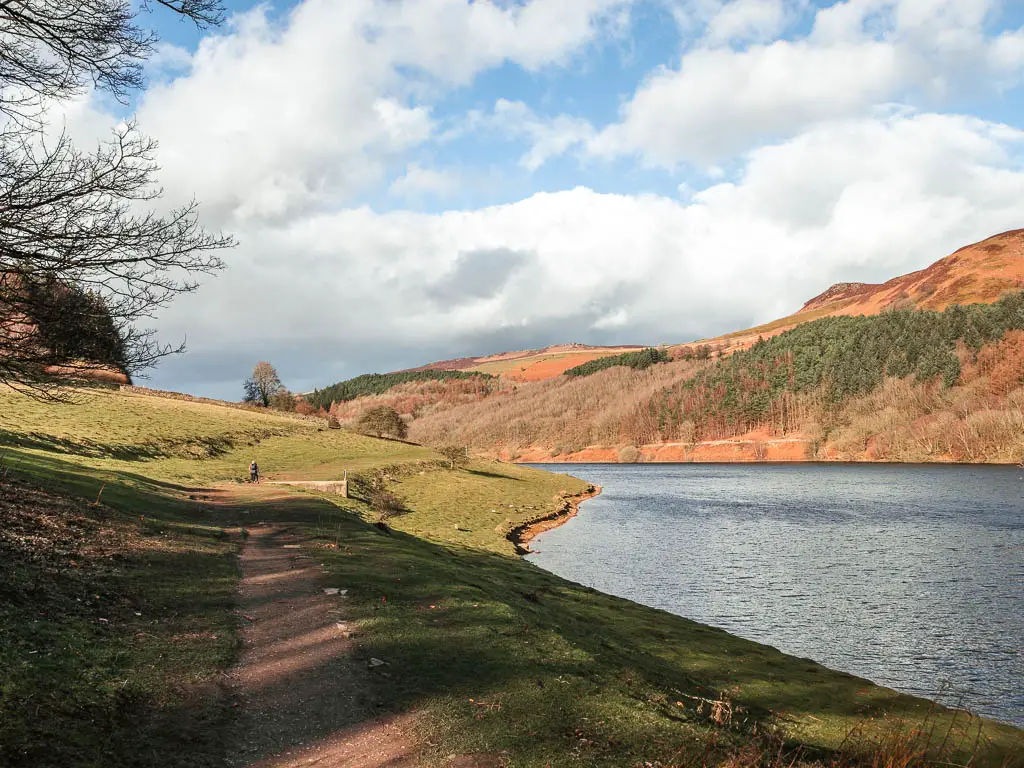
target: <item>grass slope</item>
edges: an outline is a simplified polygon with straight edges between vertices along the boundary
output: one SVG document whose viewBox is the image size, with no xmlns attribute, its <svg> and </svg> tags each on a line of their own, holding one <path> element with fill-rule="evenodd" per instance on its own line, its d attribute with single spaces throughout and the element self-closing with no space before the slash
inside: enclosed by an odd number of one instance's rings
<svg viewBox="0 0 1024 768">
<path fill-rule="evenodd" d="M 233 601 L 238 574 L 233 548 L 217 528 L 180 525 L 174 516 L 139 519 L 135 512 L 151 513 L 153 507 L 141 493 L 122 511 L 92 505 L 59 492 L 11 480 L 5 468 L 0 485 L 0 693 L 0 765 L 11 766 L 214 766 L 223 764 L 223 736 L 231 721 L 230 706 L 214 675 L 234 657 L 236 645 Z M 40 469 L 59 484 L 62 476 L 55 464 Z M 164 499 L 162 513 L 173 512 L 174 502 Z"/>
<path fill-rule="evenodd" d="M 429 450 L 327 430 L 302 420 L 139 395 L 87 392 L 77 407 L 44 405 L 0 390 L 0 431 L 5 469 L 30 482 L 7 483 L 2 490 L 24 533 L 3 538 L 5 577 L 0 625 L 0 762 L 15 765 L 94 765 L 219 764 L 223 730 L 231 727 L 230 702 L 214 683 L 235 649 L 229 595 L 237 577 L 223 530 L 255 519 L 288 521 L 311 537 L 311 551 L 349 592 L 346 609 L 357 631 L 359 656 L 388 662 L 374 671 L 376 711 L 418 711 L 427 765 L 453 754 L 484 753 L 514 766 L 701 764 L 740 755 L 750 765 L 777 747 L 823 755 L 841 746 L 849 753 L 929 717 L 929 704 L 672 615 L 600 594 L 542 571 L 512 555 L 508 527 L 549 514 L 584 482 L 503 464 L 477 463 L 464 470 L 439 470 Z M 247 492 L 234 483 L 255 449 L 267 473 L 334 477 L 344 467 L 379 476 L 406 501 L 407 510 L 382 531 L 366 503 L 265 487 L 243 504 L 220 504 L 218 499 Z M 1019 730 L 977 722 L 988 751 L 978 764 L 998 765 L 1022 751 Z M 948 743 L 973 752 L 973 732 L 964 716 L 939 710 L 929 720 L 940 740 L 951 729 L 963 732 Z M 53 556 L 35 559 L 33 529 L 66 530 L 73 519 L 81 531 L 73 542 L 48 545 Z M 105 482 L 102 508 L 75 499 L 93 499 Z M 859 726 L 865 737 L 846 739 Z"/>
</svg>

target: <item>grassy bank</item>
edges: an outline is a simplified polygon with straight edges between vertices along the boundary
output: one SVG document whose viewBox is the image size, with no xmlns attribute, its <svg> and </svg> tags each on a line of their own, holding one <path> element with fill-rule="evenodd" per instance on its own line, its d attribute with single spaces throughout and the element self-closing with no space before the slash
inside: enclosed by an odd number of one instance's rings
<svg viewBox="0 0 1024 768">
<path fill-rule="evenodd" d="M 216 528 L 182 525 L 180 520 L 138 517 L 19 481 L 0 469 L 0 520 L 0 765 L 21 766 L 151 765 L 184 766 L 221 765 L 224 732 L 230 725 L 230 704 L 215 675 L 234 657 L 236 642 L 232 609 L 237 572 L 233 548 Z M 150 506 L 139 496 L 137 510 L 148 513 Z"/>
<path fill-rule="evenodd" d="M 952 761 L 978 752 L 977 764 L 1001 765 L 1024 750 L 1019 730 L 978 721 L 675 616 L 601 594 L 553 576 L 514 556 L 509 529 L 549 514 L 587 483 L 508 464 L 479 463 L 457 470 L 441 469 L 430 450 L 318 428 L 314 422 L 139 395 L 91 393 L 77 406 L 42 405 L 0 390 L 0 451 L 4 455 L 6 516 L 21 523 L 5 527 L 3 599 L 0 608 L 0 765 L 220 765 L 223 730 L 232 726 L 230 699 L 216 683 L 235 651 L 231 592 L 237 579 L 232 543 L 222 531 L 260 520 L 285 521 L 309 538 L 309 552 L 327 568 L 331 584 L 348 590 L 346 619 L 355 632 L 357 657 L 387 662 L 373 669 L 367 714 L 414 711 L 426 765 L 442 765 L 449 754 L 477 754 L 513 766 L 622 765 L 768 764 L 768 753 L 812 758 L 869 751 L 897 731 L 906 735 L 925 722 Z M 367 503 L 267 487 L 253 492 L 236 483 L 254 451 L 267 474 L 314 479 L 355 471 L 367 482 L 376 476 L 404 500 L 404 510 L 381 528 Z M 66 542 L 55 531 L 74 531 Z"/>
</svg>

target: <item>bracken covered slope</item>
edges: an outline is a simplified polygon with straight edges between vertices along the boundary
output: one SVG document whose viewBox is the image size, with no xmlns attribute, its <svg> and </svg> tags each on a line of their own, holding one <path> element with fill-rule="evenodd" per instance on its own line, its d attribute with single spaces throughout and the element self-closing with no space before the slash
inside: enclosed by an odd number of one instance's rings
<svg viewBox="0 0 1024 768">
<path fill-rule="evenodd" d="M 874 315 L 889 309 L 908 308 L 942 310 L 954 304 L 992 303 L 1009 291 L 1024 289 L 1024 228 L 1005 232 L 964 247 L 924 269 L 900 276 L 881 284 L 846 282 L 836 284 L 810 300 L 796 313 L 764 325 L 698 342 L 722 349 L 726 354 L 752 346 L 758 338 L 769 338 L 803 323 L 830 316 Z"/>
</svg>

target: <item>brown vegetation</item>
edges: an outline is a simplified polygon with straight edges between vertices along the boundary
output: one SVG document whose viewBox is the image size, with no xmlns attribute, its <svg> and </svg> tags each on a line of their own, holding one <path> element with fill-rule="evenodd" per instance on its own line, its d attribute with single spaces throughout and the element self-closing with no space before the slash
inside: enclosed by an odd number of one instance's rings
<svg viewBox="0 0 1024 768">
<path fill-rule="evenodd" d="M 1024 229 L 1006 232 L 965 247 L 924 269 L 901 276 L 882 284 L 838 283 L 807 302 L 797 313 L 757 327 L 724 335 L 704 342 L 726 354 L 749 348 L 761 337 L 766 338 L 780 334 L 800 324 L 824 317 L 842 315 L 874 315 L 890 309 L 907 308 L 942 310 L 955 304 L 992 303 L 1006 293 L 1024 288 Z"/>
<path fill-rule="evenodd" d="M 384 394 L 360 397 L 354 400 L 333 403 L 330 413 L 343 422 L 351 424 L 366 409 L 378 406 L 386 406 L 405 416 L 416 418 L 436 408 L 451 408 L 461 404 L 479 401 L 492 393 L 513 386 L 499 380 L 473 377 L 468 379 L 452 379 L 440 381 L 412 381 L 393 387 Z"/>
<path fill-rule="evenodd" d="M 673 436 L 660 435 L 657 421 L 643 405 L 653 395 L 672 383 L 693 374 L 705 364 L 681 361 L 658 365 L 640 371 L 618 367 L 590 376 L 573 379 L 559 378 L 503 389 L 484 399 L 447 409 L 437 408 L 425 413 L 410 425 L 410 438 L 429 444 L 455 442 L 475 448 L 512 454 L 537 445 L 562 453 L 571 453 L 593 445 L 642 445 Z"/>
<path fill-rule="evenodd" d="M 1024 332 L 1013 331 L 974 354 L 961 350 L 963 372 L 956 386 L 946 387 L 939 381 L 890 378 L 869 394 L 853 398 L 837 408 L 817 394 L 787 395 L 747 432 L 739 434 L 725 423 L 705 425 L 701 435 L 692 421 L 659 418 L 661 408 L 679 408 L 671 402 L 672 389 L 712 363 L 685 360 L 656 366 L 641 372 L 618 367 L 579 379 L 563 378 L 503 389 L 488 397 L 448 408 L 437 402 L 410 424 L 411 438 L 427 443 L 456 442 L 507 460 L 536 462 L 732 461 L 792 461 L 815 460 L 1016 462 L 1024 456 Z"/>
</svg>

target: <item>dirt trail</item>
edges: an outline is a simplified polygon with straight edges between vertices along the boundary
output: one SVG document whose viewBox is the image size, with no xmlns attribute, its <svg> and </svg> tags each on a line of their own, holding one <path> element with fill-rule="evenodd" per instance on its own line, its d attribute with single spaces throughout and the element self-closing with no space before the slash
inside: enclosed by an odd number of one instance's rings
<svg viewBox="0 0 1024 768">
<path fill-rule="evenodd" d="M 289 768 L 308 765 L 318 768 L 399 768 L 415 765 L 415 743 L 410 734 L 413 715 L 373 719 L 366 667 L 352 658 L 353 642 L 345 625 L 344 596 L 324 594 L 326 583 L 323 569 L 301 550 L 301 540 L 283 525 L 262 524 L 250 530 L 241 557 L 243 576 L 240 587 L 243 647 L 240 659 L 230 676 L 240 711 L 230 751 L 230 765 L 249 768 Z"/>
</svg>

